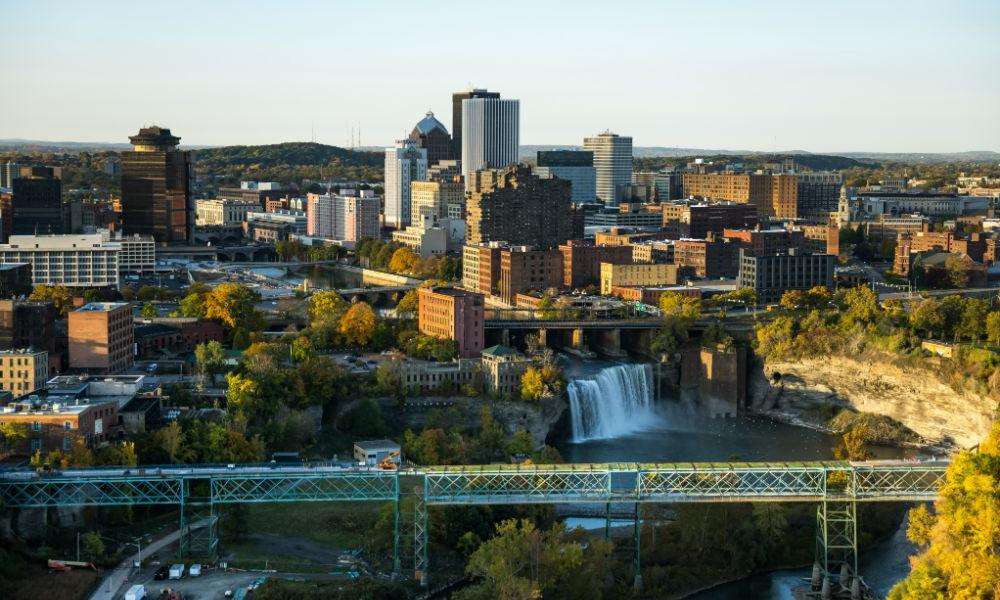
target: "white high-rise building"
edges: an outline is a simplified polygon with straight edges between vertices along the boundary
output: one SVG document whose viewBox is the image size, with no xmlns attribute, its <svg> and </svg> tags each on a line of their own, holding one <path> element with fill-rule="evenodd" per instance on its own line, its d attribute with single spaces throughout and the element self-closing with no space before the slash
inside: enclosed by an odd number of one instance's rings
<svg viewBox="0 0 1000 600">
<path fill-rule="evenodd" d="M 593 152 L 593 162 L 596 173 L 596 190 L 598 198 L 607 205 L 615 205 L 622 197 L 625 187 L 632 183 L 632 138 L 605 131 L 605 132 L 593 137 L 584 138 L 584 149 Z"/>
<path fill-rule="evenodd" d="M 502 168 L 518 162 L 519 154 L 519 100 L 495 98 L 474 98 L 462 100 L 462 132 L 461 144 L 462 172 L 468 187 L 471 173 L 487 167 Z"/>
<path fill-rule="evenodd" d="M 411 182 L 425 180 L 427 173 L 427 151 L 411 139 L 398 140 L 395 146 L 386 149 L 384 189 L 385 210 L 385 226 L 402 229 L 411 223 Z"/>
<path fill-rule="evenodd" d="M 61 285 L 69 287 L 108 287 L 117 288 L 119 283 L 119 255 L 122 249 L 122 242 L 105 240 L 100 234 L 68 235 L 11 235 L 7 244 L 0 245 L 0 264 L 17 263 L 28 263 L 32 265 L 32 281 L 34 285 Z"/>
</svg>

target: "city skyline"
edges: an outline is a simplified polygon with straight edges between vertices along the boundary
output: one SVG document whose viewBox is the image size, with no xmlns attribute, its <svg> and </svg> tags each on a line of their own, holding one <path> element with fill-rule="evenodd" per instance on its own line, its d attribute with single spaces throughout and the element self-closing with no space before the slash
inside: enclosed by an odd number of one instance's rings
<svg viewBox="0 0 1000 600">
<path fill-rule="evenodd" d="M 6 5 L 5 14 L 14 26 L 0 41 L 0 50 L 7 56 L 6 83 L 11 93 L 0 96 L 0 138 L 123 144 L 138 124 L 160 124 L 182 134 L 186 145 L 261 144 L 310 140 L 347 147 L 352 134 L 357 145 L 384 147 L 405 136 L 429 109 L 443 117 L 449 114 L 451 94 L 472 87 L 487 88 L 521 100 L 522 145 L 581 145 L 583 138 L 608 129 L 633 137 L 636 146 L 827 152 L 950 152 L 1000 149 L 1000 82 L 988 76 L 1000 67 L 1000 41 L 992 32 L 1000 17 L 1000 4 L 979 1 L 897 4 L 826 3 L 803 12 L 782 1 L 765 9 L 737 4 L 703 6 L 680 3 L 636 3 L 625 7 L 581 2 L 570 15 L 557 6 L 516 6 L 482 20 L 484 28 L 449 28 L 446 35 L 406 37 L 408 50 L 427 58 L 428 69 L 397 69 L 398 44 L 377 41 L 384 36 L 400 40 L 413 24 L 456 14 L 447 6 L 333 6 L 293 2 L 278 13 L 261 3 L 208 5 L 180 1 L 169 11 L 114 2 L 94 6 L 47 2 Z M 316 34 L 303 28 L 304 23 L 342 24 L 335 35 Z M 610 30 L 629 32 L 616 46 L 594 43 Z M 508 53 L 489 52 L 502 39 L 514 49 Z M 433 65 L 447 57 L 448 69 Z"/>
</svg>

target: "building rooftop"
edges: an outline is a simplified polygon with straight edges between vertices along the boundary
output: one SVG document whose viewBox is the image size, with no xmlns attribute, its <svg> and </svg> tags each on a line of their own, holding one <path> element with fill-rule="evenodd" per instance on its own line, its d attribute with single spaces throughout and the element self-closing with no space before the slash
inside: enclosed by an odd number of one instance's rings
<svg viewBox="0 0 1000 600">
<path fill-rule="evenodd" d="M 44 350 L 36 350 L 32 348 L 20 348 L 18 349 L 8 349 L 0 350 L 0 356 L 19 356 L 28 355 L 43 354 L 48 353 Z"/>
<path fill-rule="evenodd" d="M 486 355 L 498 357 L 511 356 L 519 356 L 521 353 L 510 347 L 500 344 L 483 349 L 482 354 Z"/>
<path fill-rule="evenodd" d="M 380 440 L 356 441 L 353 445 L 366 451 L 391 449 L 390 450 L 400 450 L 400 445 L 392 440 L 384 439 L 378 439 Z"/>
<path fill-rule="evenodd" d="M 175 147 L 180 143 L 180 137 L 172 135 L 170 129 L 157 126 L 153 126 L 140 129 L 138 135 L 129 136 L 130 142 L 135 146 L 139 146 L 156 147 L 165 150 Z"/>
<path fill-rule="evenodd" d="M 434 117 L 433 111 L 428 111 L 425 117 L 416 124 L 413 131 L 414 133 L 424 135 L 428 134 L 436 129 L 447 135 L 448 131 L 442 123 Z"/>
<path fill-rule="evenodd" d="M 91 302 L 82 306 L 73 312 L 109 312 L 121 308 L 130 306 L 130 303 L 122 302 Z"/>
<path fill-rule="evenodd" d="M 29 263 L 7 263 L 3 264 L 0 264 L 0 271 L 12 270 L 29 265 Z"/>
</svg>

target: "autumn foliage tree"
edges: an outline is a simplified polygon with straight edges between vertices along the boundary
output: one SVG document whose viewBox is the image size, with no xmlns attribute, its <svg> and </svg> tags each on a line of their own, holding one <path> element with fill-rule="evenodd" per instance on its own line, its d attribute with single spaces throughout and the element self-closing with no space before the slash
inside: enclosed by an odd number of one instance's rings
<svg viewBox="0 0 1000 600">
<path fill-rule="evenodd" d="M 995 423 L 991 433 L 979 446 L 978 451 L 964 452 L 955 457 L 948 470 L 933 514 L 922 506 L 911 511 L 908 538 L 923 548 L 922 552 L 911 560 L 911 573 L 893 588 L 889 596 L 890 600 L 903 600 L 931 598 L 958 598 L 977 599 L 1000 598 L 1000 423 Z"/>
<path fill-rule="evenodd" d="M 375 330 L 376 320 L 374 312 L 368 303 L 359 302 L 352 305 L 342 316 L 339 323 L 338 330 L 346 343 L 355 346 L 364 346 L 369 343 Z"/>
</svg>

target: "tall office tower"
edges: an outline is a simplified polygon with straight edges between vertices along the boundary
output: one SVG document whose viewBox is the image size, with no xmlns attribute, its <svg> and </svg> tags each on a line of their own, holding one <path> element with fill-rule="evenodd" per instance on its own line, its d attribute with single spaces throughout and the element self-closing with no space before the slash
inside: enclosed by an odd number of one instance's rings
<svg viewBox="0 0 1000 600">
<path fill-rule="evenodd" d="M 593 152 L 587 151 L 555 150 L 557 151 L 537 151 L 537 166 L 534 171 L 541 177 L 556 177 L 570 181 L 571 185 L 571 198 L 575 204 L 594 203 L 596 199 L 596 173 L 593 161 Z"/>
<path fill-rule="evenodd" d="M 797 217 L 814 219 L 823 222 L 829 219 L 829 215 L 837 210 L 843 178 L 840 173 L 832 172 L 805 172 L 794 175 L 797 181 Z"/>
<path fill-rule="evenodd" d="M 605 131 L 605 132 L 593 137 L 584 138 L 584 148 L 593 152 L 596 175 L 596 189 L 598 198 L 607 205 L 616 205 L 623 195 L 625 187 L 632 183 L 632 138 Z"/>
<path fill-rule="evenodd" d="M 7 162 L 0 166 L 0 188 L 12 188 L 14 179 L 19 178 L 20 164 L 13 162 Z"/>
<path fill-rule="evenodd" d="M 385 226 L 401 229 L 410 224 L 411 206 L 411 182 L 426 179 L 427 167 L 427 150 L 418 146 L 413 140 L 398 140 L 395 146 L 386 149 L 384 176 L 384 188 Z"/>
<path fill-rule="evenodd" d="M 519 100 L 492 98 L 475 98 L 463 100 L 462 152 L 461 157 L 463 174 L 468 188 L 471 173 L 484 168 L 504 168 L 518 162 L 519 139 Z"/>
<path fill-rule="evenodd" d="M 22 167 L 19 176 L 13 180 L 13 197 L 12 210 L 13 214 L 12 233 L 16 235 L 47 234 L 60 234 L 64 232 L 63 210 L 61 196 L 61 182 L 54 168 L 48 167 Z"/>
<path fill-rule="evenodd" d="M 127 234 L 135 233 L 152 236 L 159 245 L 188 243 L 192 239 L 195 222 L 195 203 L 191 192 L 193 175 L 191 152 L 177 150 L 180 138 L 172 135 L 169 129 L 153 126 L 140 129 L 138 134 L 129 137 L 134 150 L 122 152 L 121 158 L 122 166 L 122 219 L 123 231 Z"/>
<path fill-rule="evenodd" d="M 468 245 L 505 241 L 512 245 L 526 245 L 541 249 L 551 249 L 574 237 L 574 212 L 571 205 L 569 182 L 558 178 L 541 179 L 523 164 L 507 168 L 475 171 L 472 176 L 470 193 L 467 200 Z"/>
<path fill-rule="evenodd" d="M 490 92 L 485 89 L 471 89 L 464 92 L 457 92 L 452 94 L 452 137 L 453 149 L 451 159 L 460 160 L 462 155 L 462 144 L 463 120 L 462 104 L 464 100 L 476 98 L 489 98 L 500 99 L 500 94 L 496 92 Z"/>
<path fill-rule="evenodd" d="M 428 111 L 424 119 L 418 122 L 410 134 L 408 138 L 427 151 L 427 162 L 430 167 L 441 161 L 452 159 L 452 139 L 444 125 L 434 117 L 433 112 Z"/>
</svg>

